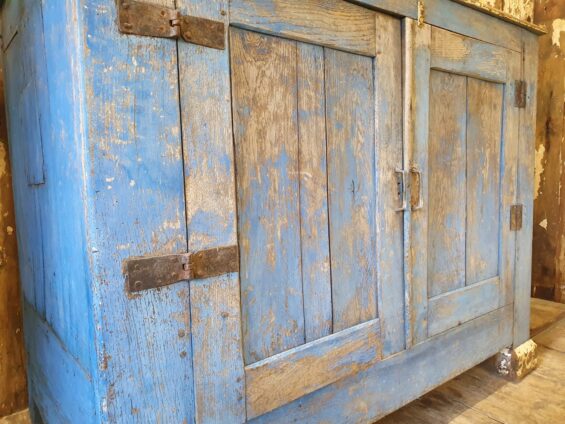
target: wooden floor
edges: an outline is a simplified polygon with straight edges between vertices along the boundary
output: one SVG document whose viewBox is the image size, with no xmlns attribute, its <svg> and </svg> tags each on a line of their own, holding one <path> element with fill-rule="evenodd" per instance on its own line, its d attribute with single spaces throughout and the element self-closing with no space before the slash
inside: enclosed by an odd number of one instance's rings
<svg viewBox="0 0 565 424">
<path fill-rule="evenodd" d="M 542 424 L 565 424 L 565 305 L 532 298 L 531 334 L 538 345 L 540 364 L 536 370 L 518 383 L 513 383 L 495 375 L 488 363 L 481 364 L 381 420 L 377 424 Z"/>
<path fill-rule="evenodd" d="M 454 379 L 378 422 L 377 424 L 544 424 L 565 424 L 565 305 L 536 299 L 532 299 L 531 333 L 539 347 L 540 365 L 536 370 L 519 383 L 513 383 L 495 375 L 487 364 L 482 364 Z M 28 424 L 29 420 L 25 411 L 15 416 L 0 419 L 0 424 Z"/>
</svg>

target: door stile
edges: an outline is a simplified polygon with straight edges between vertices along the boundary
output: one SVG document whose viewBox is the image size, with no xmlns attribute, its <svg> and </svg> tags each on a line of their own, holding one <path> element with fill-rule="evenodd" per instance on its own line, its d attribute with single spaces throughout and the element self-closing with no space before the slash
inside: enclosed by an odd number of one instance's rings
<svg viewBox="0 0 565 424">
<path fill-rule="evenodd" d="M 377 251 L 377 260 L 378 314 L 381 321 L 382 354 L 384 358 L 405 349 L 406 344 L 405 329 L 405 302 L 403 237 L 407 233 L 404 230 L 403 213 L 396 210 L 402 200 L 398 194 L 396 168 L 403 168 L 403 146 L 402 111 L 403 107 L 402 90 L 402 30 L 401 21 L 388 15 L 376 14 L 376 39 L 377 53 L 375 59 L 374 85 L 375 95 L 375 123 L 376 127 L 375 154 L 377 210 L 375 217 Z M 378 54 L 379 50 L 385 48 L 389 51 L 386 55 Z"/>
<path fill-rule="evenodd" d="M 522 78 L 527 85 L 526 107 L 520 110 L 520 134 L 518 160 L 517 193 L 517 203 L 524 205 L 523 228 L 517 234 L 515 268 L 514 304 L 514 346 L 518 346 L 529 339 L 531 276 L 532 238 L 534 191 L 534 143 L 535 137 L 537 77 L 538 61 L 538 37 L 522 30 L 523 42 L 523 48 L 521 60 L 522 66 Z"/>
<path fill-rule="evenodd" d="M 229 2 L 225 0 L 177 0 L 177 6 L 181 13 L 225 23 L 225 49 L 221 50 L 180 42 L 178 46 L 180 101 L 185 177 L 186 209 L 189 252 L 193 251 L 237 244 L 237 222 L 234 155 L 233 146 L 228 30 L 229 24 Z M 245 380 L 242 347 L 240 292 L 239 273 L 231 273 L 222 276 L 192 281 L 190 285 L 190 304 L 192 349 L 193 354 L 195 423 L 246 422 L 245 399 Z"/>
<path fill-rule="evenodd" d="M 521 53 L 511 51 L 507 60 L 508 68 L 506 82 L 504 89 L 503 131 L 502 138 L 503 145 L 501 161 L 504 165 L 501 171 L 501 193 L 500 222 L 501 226 L 499 259 L 500 287 L 499 307 L 505 306 L 513 302 L 513 291 L 515 272 L 516 232 L 510 228 L 511 207 L 516 203 L 517 187 L 517 170 L 520 122 L 520 109 L 515 106 L 515 85 L 521 78 Z"/>
<path fill-rule="evenodd" d="M 405 169 L 414 168 L 428 170 L 429 104 L 431 26 L 427 25 L 420 25 L 414 20 L 406 18 L 404 22 L 405 52 L 405 71 L 404 141 L 405 153 L 404 157 Z M 411 206 L 405 213 L 405 248 L 406 310 L 408 315 L 406 340 L 408 348 L 427 339 L 428 314 L 427 255 L 428 205 L 424 198 L 417 200 L 424 200 L 420 208 L 413 211 Z M 420 176 L 418 194 L 411 192 L 412 184 L 408 184 L 408 193 L 409 199 L 428 193 L 428 172 L 423 172 Z"/>
</svg>

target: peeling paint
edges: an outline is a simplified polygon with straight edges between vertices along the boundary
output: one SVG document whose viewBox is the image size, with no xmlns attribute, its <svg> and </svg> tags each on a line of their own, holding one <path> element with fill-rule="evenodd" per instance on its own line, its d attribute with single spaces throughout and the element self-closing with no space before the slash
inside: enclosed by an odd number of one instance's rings
<svg viewBox="0 0 565 424">
<path fill-rule="evenodd" d="M 548 225 L 548 221 L 547 218 L 545 219 L 539 223 L 539 227 L 540 226 L 545 229 L 547 230 Z"/>
<path fill-rule="evenodd" d="M 541 181 L 541 176 L 543 172 L 543 160 L 545 153 L 545 144 L 540 144 L 536 150 L 535 159 L 535 175 L 534 186 L 535 188 L 534 195 L 536 199 L 540 193 Z"/>
<path fill-rule="evenodd" d="M 560 40 L 562 31 L 563 32 L 565 32 L 565 19 L 556 19 L 552 24 L 552 44 L 557 47 L 559 48 L 561 47 Z"/>
</svg>

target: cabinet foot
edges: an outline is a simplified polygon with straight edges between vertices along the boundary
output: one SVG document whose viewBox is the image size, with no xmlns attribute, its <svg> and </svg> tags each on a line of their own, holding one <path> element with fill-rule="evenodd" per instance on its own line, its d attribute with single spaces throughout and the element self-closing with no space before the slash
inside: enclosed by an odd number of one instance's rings
<svg viewBox="0 0 565 424">
<path fill-rule="evenodd" d="M 537 345 L 534 341 L 530 339 L 521 345 L 513 349 L 505 349 L 497 354 L 495 357 L 495 369 L 498 374 L 513 380 L 520 380 L 536 368 L 538 364 Z"/>
</svg>

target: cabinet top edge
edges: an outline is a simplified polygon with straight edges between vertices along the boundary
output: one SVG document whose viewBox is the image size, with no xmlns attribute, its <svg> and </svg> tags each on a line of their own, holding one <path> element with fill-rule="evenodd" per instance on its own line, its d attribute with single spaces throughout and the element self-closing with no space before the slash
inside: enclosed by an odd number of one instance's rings
<svg viewBox="0 0 565 424">
<path fill-rule="evenodd" d="M 504 21 L 525 29 L 537 35 L 543 35 L 548 33 L 547 29 L 545 26 L 526 21 L 518 18 L 508 13 L 490 6 L 480 5 L 469 0 L 449 0 L 451 1 L 479 11 L 483 13 L 497 18 Z M 349 2 L 364 4 L 377 4 L 381 1 L 373 1 L 345 0 Z M 0 13 L 6 4 L 6 0 L 0 0 Z M 379 5 L 379 9 L 386 11 L 386 5 Z M 411 2 L 418 3 L 418 0 L 410 0 Z M 421 0 L 425 7 L 426 0 Z M 408 16 L 414 18 L 416 16 Z"/>
<path fill-rule="evenodd" d="M 452 1 L 484 13 L 523 28 L 537 35 L 543 35 L 548 33 L 548 32 L 545 26 L 540 25 L 520 19 L 508 13 L 492 7 L 484 5 L 480 5 L 469 0 L 450 0 Z"/>
</svg>

